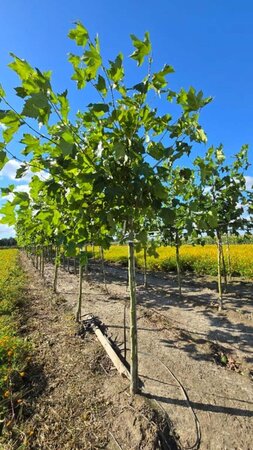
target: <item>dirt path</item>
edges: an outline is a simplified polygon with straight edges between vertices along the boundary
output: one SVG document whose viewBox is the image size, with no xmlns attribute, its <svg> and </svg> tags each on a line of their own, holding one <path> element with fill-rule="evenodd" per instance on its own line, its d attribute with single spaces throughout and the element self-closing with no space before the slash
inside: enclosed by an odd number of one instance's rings
<svg viewBox="0 0 253 450">
<path fill-rule="evenodd" d="M 26 301 L 21 312 L 21 332 L 32 344 L 33 355 L 25 377 L 26 387 L 19 413 L 19 422 L 6 433 L 0 441 L 1 450 L 59 450 L 93 450 L 100 449 L 117 450 L 121 448 L 125 450 L 162 450 L 167 441 L 171 450 L 177 450 L 177 445 L 168 428 L 168 424 L 150 407 L 148 402 L 141 396 L 130 397 L 129 392 L 129 383 L 118 375 L 101 346 L 93 335 L 89 334 L 82 340 L 76 333 L 76 325 L 73 319 L 71 303 L 62 296 L 53 294 L 51 288 L 47 287 L 26 257 L 22 254 L 22 262 L 28 277 L 28 282 L 25 294 Z M 72 277 L 67 288 L 71 290 L 74 286 Z"/>
<path fill-rule="evenodd" d="M 193 281 L 187 280 L 183 301 L 179 302 L 174 277 L 168 280 L 151 277 L 149 290 L 145 291 L 139 286 L 138 299 L 140 304 L 138 314 L 139 340 L 139 362 L 141 378 L 144 384 L 143 390 L 149 398 L 155 399 L 168 414 L 173 423 L 184 448 L 194 448 L 200 439 L 200 450 L 252 450 L 253 431 L 253 393 L 250 372 L 252 368 L 252 345 L 253 341 L 251 313 L 253 309 L 249 291 L 240 301 L 240 311 L 234 311 L 235 303 L 232 293 L 226 294 L 225 304 L 228 311 L 219 315 L 213 308 L 207 306 L 207 302 L 215 298 L 215 292 L 211 283 L 207 286 L 200 285 L 200 280 Z M 100 274 L 95 265 L 88 277 L 89 281 L 83 283 L 84 295 L 83 314 L 92 313 L 99 316 L 107 325 L 111 333 L 119 342 L 123 341 L 123 325 L 124 305 L 128 305 L 128 296 L 126 291 L 124 270 L 107 267 L 108 286 L 109 294 L 105 293 Z M 75 275 L 61 271 L 59 279 L 59 292 L 74 305 L 76 300 L 77 280 Z M 215 360 L 219 357 L 220 344 L 230 359 L 230 370 L 217 364 Z M 188 393 L 192 410 L 179 384 L 167 368 L 173 371 Z M 46 277 L 48 284 L 52 283 L 52 268 L 47 266 Z M 196 413 L 200 426 L 199 432 L 194 412 Z M 242 285 L 242 289 L 250 289 L 249 285 Z"/>
</svg>

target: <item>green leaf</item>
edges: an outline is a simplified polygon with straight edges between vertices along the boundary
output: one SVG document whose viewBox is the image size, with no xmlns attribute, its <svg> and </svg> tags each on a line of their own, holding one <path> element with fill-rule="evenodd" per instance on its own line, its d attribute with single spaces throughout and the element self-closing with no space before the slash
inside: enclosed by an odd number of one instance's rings
<svg viewBox="0 0 253 450">
<path fill-rule="evenodd" d="M 60 141 L 60 147 L 64 156 L 70 155 L 72 153 L 74 146 L 75 141 L 72 135 L 69 131 L 66 131 L 62 133 Z"/>
<path fill-rule="evenodd" d="M 198 128 L 196 131 L 196 138 L 197 142 L 200 142 L 207 143 L 207 137 L 203 129 L 202 128 Z"/>
<path fill-rule="evenodd" d="M 123 79 L 124 75 L 123 60 L 123 56 L 120 52 L 116 57 L 115 61 L 109 61 L 110 65 L 110 67 L 107 71 L 108 77 L 116 84 Z"/>
<path fill-rule="evenodd" d="M 166 155 L 164 145 L 161 143 L 156 143 L 152 141 L 148 146 L 147 151 L 147 153 L 155 159 L 158 160 L 162 159 Z"/>
<path fill-rule="evenodd" d="M 77 85 L 78 89 L 83 89 L 86 84 L 86 70 L 83 68 L 76 68 L 74 73 L 71 78 L 73 80 L 77 82 Z"/>
<path fill-rule="evenodd" d="M 106 82 L 103 76 L 99 75 L 98 76 L 98 80 L 96 84 L 95 85 L 95 86 L 100 93 L 104 96 L 108 93 L 107 92 Z"/>
<path fill-rule="evenodd" d="M 66 89 L 62 94 L 58 94 L 58 97 L 57 97 L 60 104 L 60 112 L 64 120 L 67 120 L 70 109 L 69 103 L 67 97 L 68 92 Z"/>
<path fill-rule="evenodd" d="M 11 201 L 7 201 L 2 207 L 0 210 L 0 214 L 4 215 L 3 216 L 0 220 L 0 223 L 4 224 L 8 224 L 10 226 L 15 224 L 15 217 L 14 206 Z"/>
<path fill-rule="evenodd" d="M 102 60 L 100 55 L 99 48 L 98 39 L 96 42 L 96 47 L 92 44 L 90 44 L 89 49 L 84 52 L 83 59 L 87 66 L 85 69 L 85 73 L 86 81 L 90 81 L 92 79 L 96 78 L 97 72 L 100 67 L 102 63 Z"/>
<path fill-rule="evenodd" d="M 22 154 L 27 155 L 32 152 L 35 152 L 38 147 L 40 144 L 39 138 L 36 137 L 30 134 L 25 133 L 22 138 L 20 142 L 26 145 L 25 149 L 22 152 Z"/>
<path fill-rule="evenodd" d="M 92 112 L 93 112 L 97 115 L 100 116 L 108 112 L 109 110 L 109 106 L 107 104 L 103 103 L 90 103 L 88 106 Z"/>
<path fill-rule="evenodd" d="M 8 158 L 5 151 L 1 149 L 0 150 L 0 170 L 2 170 L 2 169 L 8 161 Z"/>
<path fill-rule="evenodd" d="M 134 89 L 143 94 L 147 93 L 148 87 L 148 83 L 142 82 L 140 83 L 139 83 L 135 85 L 134 85 L 132 89 Z"/>
<path fill-rule="evenodd" d="M 120 143 L 122 142 L 119 142 L 115 143 L 113 147 L 113 151 L 117 160 L 118 159 L 125 157 L 126 150 L 124 144 Z"/>
<path fill-rule="evenodd" d="M 9 67 L 16 72 L 22 81 L 28 79 L 34 70 L 30 65 L 28 62 L 23 59 L 21 59 L 14 54 L 12 53 L 9 54 L 14 58 L 14 61 L 9 64 Z"/>
<path fill-rule="evenodd" d="M 48 121 L 49 116 L 51 112 L 51 107 L 48 100 L 47 96 L 41 92 L 42 93 L 37 93 L 33 94 L 27 99 L 25 103 L 21 114 L 27 117 L 29 117 L 37 119 L 45 125 Z"/>
<path fill-rule="evenodd" d="M 22 164 L 20 168 L 17 169 L 15 178 L 17 179 L 22 178 L 22 177 L 26 172 L 28 168 L 26 164 Z"/>
<path fill-rule="evenodd" d="M 12 193 L 15 188 L 15 185 L 13 184 L 11 185 L 7 186 L 9 187 L 1 188 L 1 193 L 4 195 L 8 195 L 8 194 Z"/>
<path fill-rule="evenodd" d="M 144 36 L 144 40 L 142 41 L 138 39 L 135 35 L 131 34 L 130 36 L 132 40 L 133 46 L 137 49 L 129 56 L 133 59 L 137 61 L 138 66 L 140 66 L 143 64 L 145 56 L 149 55 L 151 51 L 151 45 L 150 41 L 149 34 L 147 31 Z"/>
<path fill-rule="evenodd" d="M 0 97 L 5 97 L 5 95 L 6 95 L 4 90 L 1 84 L 0 85 Z"/>
<path fill-rule="evenodd" d="M 22 124 L 22 123 L 19 117 L 14 111 L 10 110 L 1 110 L 0 113 L 0 123 L 4 124 L 7 128 L 3 130 L 3 136 L 6 142 L 10 142 L 13 136 Z"/>
<path fill-rule="evenodd" d="M 21 98 L 25 98 L 28 94 L 28 92 L 22 87 L 18 87 L 14 88 L 17 94 L 17 96 L 19 96 Z"/>
<path fill-rule="evenodd" d="M 153 74 L 152 81 L 154 88 L 160 91 L 162 88 L 166 87 L 167 83 L 167 82 L 165 78 L 166 75 L 174 72 L 174 68 L 172 66 L 166 65 L 165 65 L 162 70 L 158 72 Z"/>
<path fill-rule="evenodd" d="M 164 222 L 165 225 L 172 225 L 174 222 L 176 218 L 176 215 L 174 210 L 170 208 L 166 207 L 168 208 L 162 208 L 160 214 L 161 217 Z"/>
<path fill-rule="evenodd" d="M 75 40 L 75 41 L 78 46 L 82 46 L 85 47 L 89 38 L 89 36 L 88 32 L 85 27 L 84 27 L 80 21 L 76 22 L 75 23 L 76 27 L 70 30 L 68 34 L 68 37 L 73 40 Z"/>
</svg>

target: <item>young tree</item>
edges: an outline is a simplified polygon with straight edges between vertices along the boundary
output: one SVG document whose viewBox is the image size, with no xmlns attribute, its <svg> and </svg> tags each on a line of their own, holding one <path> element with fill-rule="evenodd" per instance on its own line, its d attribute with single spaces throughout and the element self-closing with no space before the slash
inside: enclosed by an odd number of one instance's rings
<svg viewBox="0 0 253 450">
<path fill-rule="evenodd" d="M 200 186 L 199 203 L 201 213 L 199 217 L 199 227 L 204 232 L 213 237 L 216 237 L 217 249 L 217 273 L 219 309 L 220 311 L 223 307 L 222 278 L 222 264 L 224 274 L 226 273 L 226 269 L 224 260 L 222 236 L 227 234 L 228 230 L 231 230 L 233 234 L 238 234 L 239 230 L 243 230 L 246 224 L 246 220 L 243 216 L 244 210 L 244 206 L 247 202 L 246 191 L 246 183 L 244 174 L 248 167 L 247 146 L 243 146 L 241 150 L 234 156 L 234 162 L 230 165 L 226 164 L 226 160 L 222 146 L 215 148 L 213 147 L 209 148 L 204 158 L 199 157 L 195 160 L 195 164 L 198 168 L 200 173 Z"/>
<path fill-rule="evenodd" d="M 106 64 L 102 59 L 98 37 L 92 40 L 84 26 L 79 21 L 68 35 L 80 48 L 80 53 L 68 56 L 73 68 L 72 79 L 76 81 L 78 89 L 84 89 L 88 84 L 95 89 L 95 100 L 83 111 L 78 111 L 73 122 L 69 117 L 70 108 L 67 90 L 58 95 L 52 88 L 50 72 L 42 72 L 14 55 L 10 66 L 21 78 L 21 85 L 16 88 L 16 93 L 23 101 L 23 108 L 18 112 L 9 104 L 1 87 L 0 97 L 8 109 L 0 111 L 0 120 L 5 126 L 1 147 L 0 160 L 4 165 L 8 144 L 16 133 L 24 131 L 21 143 L 25 145 L 23 154 L 31 159 L 18 170 L 19 177 L 32 165 L 34 171 L 46 170 L 50 177 L 47 183 L 47 194 L 55 199 L 55 208 L 59 214 L 58 221 L 69 230 L 68 213 L 74 229 L 62 242 L 70 248 L 75 240 L 81 247 L 90 237 L 89 227 L 95 222 L 102 234 L 107 234 L 112 237 L 117 229 L 125 224 L 125 238 L 129 246 L 130 331 L 131 337 L 131 393 L 138 391 L 137 335 L 134 254 L 135 242 L 140 240 L 140 217 L 148 217 L 157 213 L 168 197 L 166 181 L 174 162 L 184 154 L 189 155 L 193 142 L 206 142 L 206 136 L 199 123 L 199 111 L 212 99 L 204 97 L 202 91 L 197 92 L 192 88 L 175 92 L 168 87 L 166 76 L 175 71 L 168 64 L 158 71 L 152 71 L 151 45 L 148 32 L 142 40 L 131 34 L 134 51 L 129 57 L 136 61 L 139 68 L 146 63 L 146 75 L 133 85 L 127 83 L 123 61 L 123 56 L 120 52 L 115 59 Z M 179 110 L 173 120 L 170 113 L 159 113 L 159 103 L 166 110 L 170 108 L 170 102 L 175 102 Z M 156 107 L 151 106 L 151 102 L 156 102 Z M 61 189 L 65 194 L 59 196 Z"/>
</svg>

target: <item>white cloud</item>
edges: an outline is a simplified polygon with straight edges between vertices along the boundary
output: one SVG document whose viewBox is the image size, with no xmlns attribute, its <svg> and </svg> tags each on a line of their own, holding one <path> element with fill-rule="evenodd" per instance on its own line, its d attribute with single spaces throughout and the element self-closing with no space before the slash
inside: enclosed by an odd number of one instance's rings
<svg viewBox="0 0 253 450">
<path fill-rule="evenodd" d="M 39 178 L 46 179 L 49 177 L 49 174 L 43 171 L 38 172 L 33 174 L 29 168 L 26 172 L 22 177 L 23 178 L 16 179 L 16 170 L 20 168 L 22 164 L 16 160 L 12 159 L 8 161 L 0 172 L 0 179 L 6 178 L 12 181 L 14 181 L 18 183 L 21 182 L 25 182 L 29 183 L 34 175 L 37 175 Z"/>
<path fill-rule="evenodd" d="M 30 188 L 28 184 L 25 184 L 21 185 L 17 185 L 14 190 L 14 192 L 24 192 L 29 193 Z M 5 195 L 2 194 L 0 198 L 0 202 L 3 198 L 4 201 L 12 201 L 14 197 L 14 194 L 12 193 Z"/>
<path fill-rule="evenodd" d="M 253 177 L 251 176 L 245 176 L 246 184 L 246 189 L 251 190 L 253 186 Z"/>
<path fill-rule="evenodd" d="M 6 238 L 15 236 L 15 231 L 13 226 L 9 226 L 5 224 L 0 224 L 0 238 Z"/>
<path fill-rule="evenodd" d="M 5 177 L 11 180 L 15 180 L 15 177 L 17 169 L 20 168 L 21 164 L 17 161 L 13 159 L 14 160 L 9 160 L 0 172 L 0 178 L 4 178 Z"/>
</svg>

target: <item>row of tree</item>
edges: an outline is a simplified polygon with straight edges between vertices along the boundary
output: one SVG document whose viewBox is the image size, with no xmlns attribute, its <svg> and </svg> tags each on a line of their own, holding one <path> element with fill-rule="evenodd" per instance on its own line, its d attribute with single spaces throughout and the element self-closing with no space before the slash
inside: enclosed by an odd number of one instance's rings
<svg viewBox="0 0 253 450">
<path fill-rule="evenodd" d="M 212 100 L 193 88 L 176 92 L 171 90 L 166 77 L 175 70 L 167 64 L 159 71 L 153 70 L 152 52 L 149 34 L 145 33 L 143 41 L 131 34 L 134 51 L 129 57 L 136 61 L 142 75 L 138 83 L 128 86 L 121 52 L 114 60 L 105 63 L 102 58 L 98 37 L 92 41 L 85 27 L 78 22 L 68 35 L 80 48 L 80 52 L 68 56 L 73 68 L 72 79 L 76 81 L 78 90 L 90 85 L 95 91 L 96 101 L 74 114 L 70 109 L 67 90 L 59 94 L 52 89 L 50 72 L 43 72 L 14 55 L 10 67 L 19 76 L 21 83 L 15 90 L 23 107 L 18 112 L 7 100 L 4 90 L 0 86 L 0 98 L 4 106 L 0 113 L 0 121 L 2 125 L 2 141 L 0 145 L 0 169 L 13 155 L 8 145 L 21 134 L 22 154 L 24 158 L 15 178 L 21 178 L 29 169 L 34 173 L 30 185 L 29 193 L 15 192 L 15 185 L 2 189 L 2 195 L 12 196 L 1 209 L 2 222 L 16 227 L 18 243 L 34 252 L 41 252 L 43 265 L 44 249 L 52 245 L 55 253 L 55 290 L 61 252 L 68 256 L 80 255 L 80 287 L 76 318 L 81 321 L 82 276 L 87 262 L 87 245 L 91 243 L 100 246 L 102 250 L 109 247 L 115 237 L 128 244 L 129 252 L 128 260 L 130 304 L 131 390 L 134 394 L 138 388 L 138 365 L 134 250 L 144 247 L 144 254 L 154 252 L 154 245 L 148 239 L 149 232 L 158 229 L 165 242 L 174 242 L 179 263 L 180 246 L 183 240 L 200 239 L 206 234 L 217 239 L 220 307 L 222 306 L 221 281 L 222 236 L 251 227 L 251 221 L 244 216 L 251 213 L 252 195 L 246 191 L 244 174 L 248 167 L 247 147 L 243 147 L 237 154 L 230 166 L 226 161 L 222 147 L 208 149 L 205 155 L 197 157 L 188 167 L 183 167 L 179 160 L 190 156 L 193 145 L 200 144 L 200 154 L 207 140 L 206 135 L 199 122 L 200 110 Z M 148 67 L 143 76 L 143 63 Z M 159 112 L 169 109 L 173 114 Z"/>
<path fill-rule="evenodd" d="M 11 237 L 9 238 L 4 238 L 0 239 L 0 247 L 15 247 L 17 244 L 17 242 L 15 238 Z"/>
</svg>

